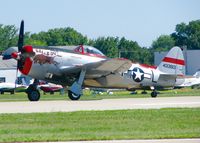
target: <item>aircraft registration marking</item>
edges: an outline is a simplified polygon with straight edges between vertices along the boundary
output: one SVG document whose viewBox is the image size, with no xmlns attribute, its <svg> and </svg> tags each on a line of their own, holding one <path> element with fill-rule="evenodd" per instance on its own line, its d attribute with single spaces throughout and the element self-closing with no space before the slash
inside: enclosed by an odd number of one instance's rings
<svg viewBox="0 0 200 143">
<path fill-rule="evenodd" d="M 163 64 L 163 67 L 167 68 L 176 69 L 176 66 L 175 65 L 167 64 Z"/>
</svg>

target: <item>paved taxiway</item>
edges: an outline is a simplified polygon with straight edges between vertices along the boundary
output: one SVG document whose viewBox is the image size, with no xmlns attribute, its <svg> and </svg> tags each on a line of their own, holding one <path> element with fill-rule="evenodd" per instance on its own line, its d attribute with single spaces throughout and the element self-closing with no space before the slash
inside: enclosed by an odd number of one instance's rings
<svg viewBox="0 0 200 143">
<path fill-rule="evenodd" d="M 151 140 L 112 140 L 106 141 L 108 140 L 104 141 L 106 140 L 102 141 L 80 141 L 64 142 L 47 142 L 50 143 L 200 143 L 200 139 L 153 139 Z"/>
<path fill-rule="evenodd" d="M 95 141 L 77 141 L 61 142 L 47 142 L 50 143 L 200 143 L 200 139 L 152 139 L 150 140 L 111 140 Z M 34 142 L 37 143 L 47 143 L 45 142 Z"/>
<path fill-rule="evenodd" d="M 101 110 L 106 110 L 137 109 L 157 109 L 161 108 L 182 107 L 200 107 L 200 96 L 193 96 L 188 97 L 169 97 L 147 98 L 137 98 L 115 99 L 105 99 L 101 100 L 79 101 L 47 101 L 31 102 L 27 101 L 21 102 L 0 102 L 0 113 L 27 113 L 48 112 L 59 112 L 59 111 L 63 112 L 80 111 Z"/>
</svg>

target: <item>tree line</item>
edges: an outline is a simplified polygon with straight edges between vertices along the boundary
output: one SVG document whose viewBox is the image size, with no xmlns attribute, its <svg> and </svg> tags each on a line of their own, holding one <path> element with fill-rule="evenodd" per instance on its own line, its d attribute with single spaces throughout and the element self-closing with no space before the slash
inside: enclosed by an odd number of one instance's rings
<svg viewBox="0 0 200 143">
<path fill-rule="evenodd" d="M 175 28 L 175 32 L 174 32 L 169 35 L 162 35 L 158 37 L 154 42 L 153 40 L 151 47 L 141 47 L 136 41 L 128 40 L 124 37 L 121 38 L 117 37 L 100 37 L 96 39 L 90 39 L 82 34 L 78 32 L 74 29 L 69 27 L 63 28 L 57 28 L 51 29 L 46 32 L 43 31 L 38 33 L 34 33 L 26 32 L 25 35 L 25 45 L 42 46 L 49 46 L 80 45 L 88 45 L 93 46 L 97 48 L 101 51 L 107 56 L 112 58 L 121 57 L 130 59 L 130 60 L 148 64 L 153 64 L 153 53 L 156 51 L 166 51 L 175 46 L 187 46 L 187 49 L 200 49 L 200 20 L 195 20 L 197 21 L 192 21 L 187 24 L 183 23 L 177 24 Z M 18 32 L 18 28 L 13 25 L 4 25 L 0 24 L 0 51 L 5 51 L 8 47 L 17 46 Z"/>
</svg>

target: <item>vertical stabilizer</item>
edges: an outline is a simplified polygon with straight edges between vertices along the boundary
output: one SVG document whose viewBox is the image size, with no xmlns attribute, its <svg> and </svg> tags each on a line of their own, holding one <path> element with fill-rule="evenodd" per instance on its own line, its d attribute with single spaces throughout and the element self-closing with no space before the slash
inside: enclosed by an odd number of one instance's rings
<svg viewBox="0 0 200 143">
<path fill-rule="evenodd" d="M 167 74 L 184 75 L 185 75 L 185 63 L 182 49 L 178 47 L 173 47 L 163 59 L 159 66 L 156 68 L 160 71 Z"/>
</svg>

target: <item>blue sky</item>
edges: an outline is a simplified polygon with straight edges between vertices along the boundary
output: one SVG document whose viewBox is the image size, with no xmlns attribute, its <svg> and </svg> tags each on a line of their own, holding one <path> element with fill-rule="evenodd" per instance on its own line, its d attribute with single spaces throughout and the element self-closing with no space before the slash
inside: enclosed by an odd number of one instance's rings
<svg viewBox="0 0 200 143">
<path fill-rule="evenodd" d="M 0 0 L 1 5 L 0 12 L 0 24 L 8 25 L 9 24 L 19 26 L 21 19 L 25 19 L 25 31 L 29 31 L 35 33 L 42 31 L 46 31 L 51 28 L 67 27 L 71 27 L 91 39 L 95 39 L 101 36 L 115 36 L 121 37 L 138 42 L 140 46 L 144 46 L 149 47 L 152 43 L 152 41 L 159 37 L 162 34 L 171 34 L 175 29 L 176 24 L 183 22 L 187 23 L 190 21 L 200 19 L 200 0 Z"/>
</svg>

